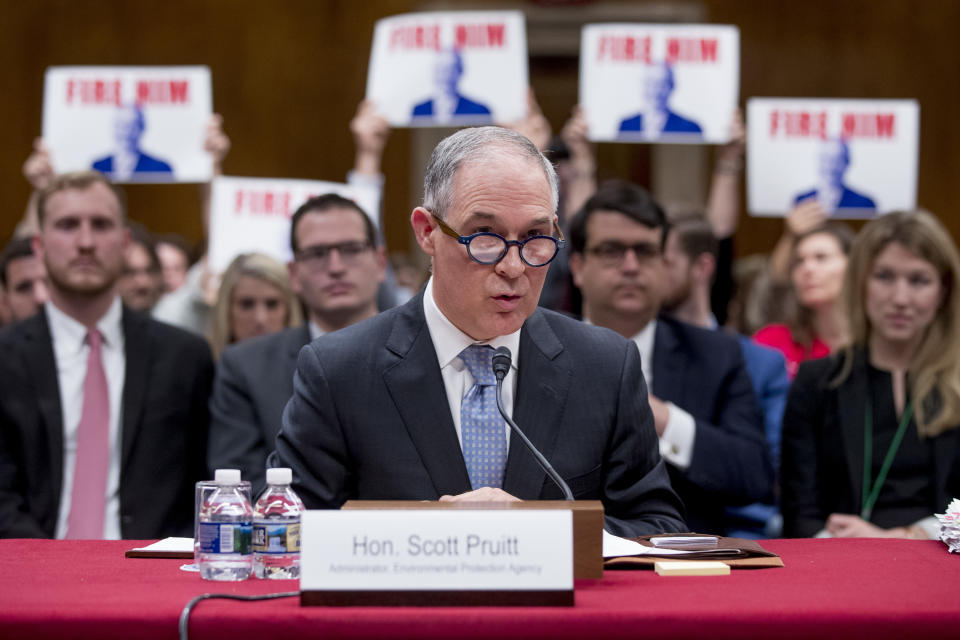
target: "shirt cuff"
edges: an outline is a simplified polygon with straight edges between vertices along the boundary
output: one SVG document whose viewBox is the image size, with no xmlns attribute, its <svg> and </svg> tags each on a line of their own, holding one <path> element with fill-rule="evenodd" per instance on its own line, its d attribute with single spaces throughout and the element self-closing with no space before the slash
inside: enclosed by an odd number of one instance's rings
<svg viewBox="0 0 960 640">
<path fill-rule="evenodd" d="M 661 456 L 669 462 L 681 470 L 686 470 L 690 465 L 692 458 L 696 427 L 695 420 L 692 415 L 673 404 L 668 402 L 670 416 L 659 442 Z"/>
</svg>

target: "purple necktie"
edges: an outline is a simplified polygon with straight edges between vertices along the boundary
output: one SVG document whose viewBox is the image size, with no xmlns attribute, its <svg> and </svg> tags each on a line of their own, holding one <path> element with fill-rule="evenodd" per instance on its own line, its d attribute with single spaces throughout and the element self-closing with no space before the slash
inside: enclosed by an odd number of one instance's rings
<svg viewBox="0 0 960 640">
<path fill-rule="evenodd" d="M 101 356 L 102 335 L 95 329 L 91 329 L 88 334 L 89 352 L 84 383 L 82 412 L 77 432 L 77 445 L 71 499 L 66 538 L 73 539 L 102 539 L 104 534 L 107 478 L 109 463 L 109 429 L 110 415 L 108 386 Z"/>
</svg>

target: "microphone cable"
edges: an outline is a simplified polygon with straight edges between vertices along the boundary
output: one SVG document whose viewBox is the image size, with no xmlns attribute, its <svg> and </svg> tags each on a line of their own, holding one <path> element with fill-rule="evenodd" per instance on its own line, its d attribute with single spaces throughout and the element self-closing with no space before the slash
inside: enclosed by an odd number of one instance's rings
<svg viewBox="0 0 960 640">
<path fill-rule="evenodd" d="M 298 590 L 291 592 L 286 592 L 258 595 L 247 595 L 225 594 L 206 593 L 198 596 L 189 601 L 182 611 L 179 620 L 178 627 L 180 640 L 188 640 L 188 626 L 190 613 L 199 602 L 209 599 L 227 599 L 245 601 L 250 601 L 267 600 L 298 596 L 300 593 Z"/>
</svg>

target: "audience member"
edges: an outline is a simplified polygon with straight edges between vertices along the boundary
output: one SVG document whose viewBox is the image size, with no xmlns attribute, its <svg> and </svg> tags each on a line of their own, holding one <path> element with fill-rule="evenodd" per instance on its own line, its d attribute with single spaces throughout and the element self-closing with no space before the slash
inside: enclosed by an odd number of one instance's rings
<svg viewBox="0 0 960 640">
<path fill-rule="evenodd" d="M 30 238 L 18 238 L 11 241 L 0 255 L 0 284 L 2 284 L 2 302 L 10 322 L 18 322 L 36 314 L 48 298 L 48 287 L 46 279 L 46 270 L 42 261 L 34 255 Z"/>
<path fill-rule="evenodd" d="M 850 228 L 839 222 L 829 221 L 796 237 L 793 250 L 792 279 L 795 308 L 786 323 L 769 325 L 760 329 L 754 337 L 757 342 L 781 351 L 785 356 L 790 379 L 794 377 L 800 362 L 826 356 L 844 343 L 848 338 L 847 321 L 838 302 L 847 263 L 847 258 L 854 235 Z"/>
<path fill-rule="evenodd" d="M 432 277 L 421 293 L 405 305 L 313 341 L 300 353 L 292 398 L 287 406 L 271 464 L 293 467 L 295 488 L 309 508 L 337 508 L 348 499 L 514 500 L 560 497 L 559 491 L 515 438 L 507 438 L 507 425 L 497 416 L 491 383 L 492 347 L 509 346 L 515 359 L 504 383 L 506 407 L 579 498 L 602 499 L 610 532 L 624 536 L 684 529 L 680 507 L 658 453 L 652 415 L 641 393 L 644 387 L 637 350 L 619 336 L 536 307 L 548 264 L 556 254 L 556 179 L 552 166 L 526 137 L 499 126 L 464 129 L 443 140 L 433 152 L 425 175 L 424 206 L 415 208 L 410 218 L 418 244 L 433 260 Z M 496 444 L 481 449 L 484 438 Z"/>
<path fill-rule="evenodd" d="M 251 253 L 239 255 L 230 263 L 220 283 L 213 315 L 210 340 L 215 359 L 219 357 L 227 345 L 263 335 L 278 332 L 286 328 L 300 326 L 302 319 L 300 304 L 293 291 L 287 271 L 281 263 L 263 254 Z"/>
<path fill-rule="evenodd" d="M 829 358 L 802 364 L 790 393 L 783 423 L 782 505 L 787 536 L 888 537 L 937 538 L 940 526 L 932 514 L 943 510 L 960 492 L 960 337 L 956 327 L 960 312 L 960 258 L 948 232 L 932 214 L 919 211 L 891 213 L 866 224 L 853 244 L 843 295 L 850 322 L 850 344 Z"/>
<path fill-rule="evenodd" d="M 662 311 L 681 321 L 708 329 L 719 329 L 718 324 L 710 309 L 710 290 L 715 271 L 718 241 L 710 224 L 702 216 L 674 221 L 670 226 L 665 247 L 665 292 Z M 774 471 L 778 469 L 782 417 L 790 384 L 786 371 L 784 357 L 777 351 L 760 345 L 743 335 L 736 335 L 753 388 L 763 414 L 766 438 Z M 732 507 L 727 510 L 727 534 L 742 537 L 779 537 L 781 522 L 778 509 L 772 504 L 756 503 L 742 507 Z"/>
<path fill-rule="evenodd" d="M 168 233 L 156 236 L 156 252 L 161 265 L 164 293 L 168 293 L 179 289 L 186 281 L 188 270 L 191 264 L 190 249 L 183 237 L 177 234 Z"/>
<path fill-rule="evenodd" d="M 114 290 L 124 266 L 124 252 L 129 242 L 122 197 L 99 172 L 78 172 L 55 177 L 37 199 L 39 233 L 33 240 L 34 253 L 44 262 L 48 276 L 50 299 L 40 314 L 0 331 L 0 402 L 0 537 L 109 538 L 153 539 L 171 535 L 191 535 L 195 482 L 206 477 L 205 456 L 208 422 L 207 403 L 213 372 L 209 349 L 202 340 L 124 308 Z"/>
<path fill-rule="evenodd" d="M 570 265 L 574 280 L 583 297 L 584 320 L 611 329 L 634 342 L 639 349 L 661 451 L 668 464 L 672 483 L 687 507 L 687 521 L 693 531 L 722 534 L 725 529 L 723 508 L 770 498 L 771 471 L 760 413 L 737 341 L 721 333 L 688 325 L 667 316 L 656 317 L 660 308 L 665 269 L 662 251 L 668 226 L 663 210 L 644 189 L 619 180 L 604 183 L 570 222 L 571 253 Z M 646 385 L 632 390 L 643 401 L 647 395 Z"/>
<path fill-rule="evenodd" d="M 309 199 L 292 216 L 290 241 L 294 259 L 289 266 L 292 287 L 307 309 L 309 324 L 230 346 L 224 350 L 219 360 L 210 406 L 211 418 L 209 457 L 211 468 L 238 468 L 256 493 L 264 487 L 265 464 L 280 427 L 283 409 L 293 393 L 293 379 L 299 350 L 312 339 L 377 314 L 376 294 L 385 271 L 385 251 L 378 243 L 375 229 L 369 216 L 352 201 L 333 193 Z"/>
<path fill-rule="evenodd" d="M 118 291 L 124 304 L 132 310 L 148 314 L 162 294 L 163 286 L 160 261 L 157 255 L 155 241 L 152 235 L 143 225 L 132 221 L 127 224 L 130 231 L 130 241 L 125 252 L 125 268 L 118 282 Z"/>
</svg>

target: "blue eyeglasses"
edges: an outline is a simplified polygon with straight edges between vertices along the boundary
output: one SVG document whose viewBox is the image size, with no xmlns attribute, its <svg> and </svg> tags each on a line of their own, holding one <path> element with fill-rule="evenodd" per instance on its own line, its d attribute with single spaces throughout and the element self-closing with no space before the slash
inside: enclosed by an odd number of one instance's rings
<svg viewBox="0 0 960 640">
<path fill-rule="evenodd" d="M 430 212 L 442 231 L 465 246 L 471 259 L 481 264 L 488 265 L 495 264 L 504 258 L 512 245 L 517 245 L 521 260 L 530 267 L 543 267 L 550 263 L 565 244 L 565 239 L 561 229 L 553 222 L 560 238 L 546 235 L 538 235 L 519 240 L 508 240 L 501 235 L 490 232 L 481 232 L 466 236 L 461 235 L 447 224 L 435 214 Z"/>
</svg>

